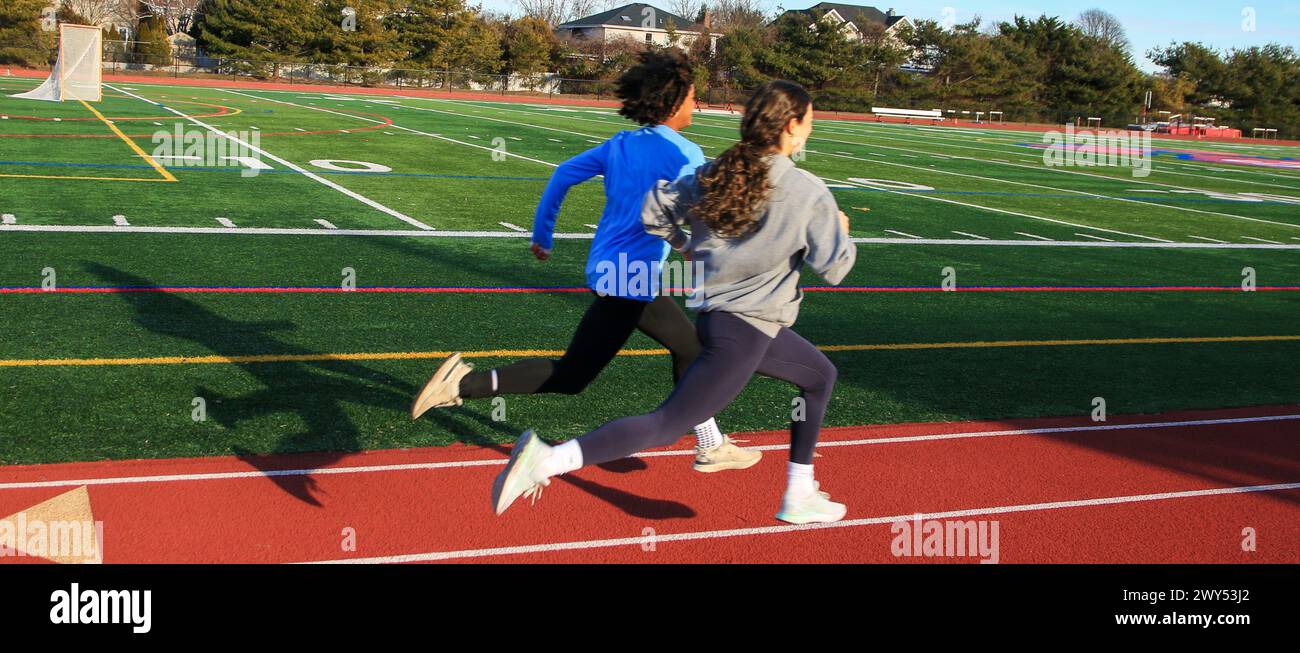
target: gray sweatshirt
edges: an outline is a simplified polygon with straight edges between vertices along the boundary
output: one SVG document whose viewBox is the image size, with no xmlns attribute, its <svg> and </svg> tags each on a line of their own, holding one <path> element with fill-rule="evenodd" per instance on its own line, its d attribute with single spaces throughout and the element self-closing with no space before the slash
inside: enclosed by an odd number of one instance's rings
<svg viewBox="0 0 1300 653">
<path fill-rule="evenodd" d="M 834 286 L 840 284 L 856 260 L 856 248 L 840 225 L 838 207 L 830 190 L 817 176 L 797 168 L 788 156 L 773 153 L 767 157 L 771 195 L 762 209 L 757 230 L 735 239 L 715 236 L 701 218 L 689 210 L 701 193 L 695 175 L 684 176 L 673 182 L 662 181 L 646 195 L 641 218 L 647 232 L 667 240 L 675 250 L 689 252 L 691 260 L 702 266 L 703 279 L 693 279 L 695 290 L 692 304 L 702 311 L 724 311 L 737 315 L 772 338 L 781 328 L 794 325 L 802 297 L 799 285 L 800 269 L 805 263 Z"/>
</svg>

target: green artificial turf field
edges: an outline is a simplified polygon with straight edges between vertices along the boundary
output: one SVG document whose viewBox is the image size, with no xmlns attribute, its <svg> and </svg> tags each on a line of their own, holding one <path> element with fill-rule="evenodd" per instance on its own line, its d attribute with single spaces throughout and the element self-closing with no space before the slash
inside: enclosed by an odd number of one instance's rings
<svg viewBox="0 0 1300 653">
<path fill-rule="evenodd" d="M 38 81 L 0 77 L 0 297 L 0 463 L 364 449 L 509 441 L 528 426 L 551 438 L 571 438 L 610 418 L 650 409 L 671 390 L 666 355 L 624 355 L 582 396 L 509 397 L 502 420 L 485 400 L 409 421 L 409 399 L 445 351 L 562 350 L 588 300 L 582 292 L 489 292 L 485 289 L 582 286 L 585 252 L 604 199 L 598 179 L 573 189 L 560 216 L 553 260 L 537 263 L 526 251 L 533 210 L 553 166 L 629 125 L 611 109 L 484 101 L 112 83 L 99 104 L 47 103 L 8 98 Z M 828 421 L 837 425 L 1089 414 L 1099 396 L 1113 415 L 1300 402 L 1300 190 L 1299 147 L 1158 140 L 1149 177 L 1118 167 L 1046 167 L 1039 133 L 819 120 L 802 166 L 827 180 L 861 241 L 857 266 L 845 283 L 860 292 L 809 292 L 797 330 L 829 351 L 841 373 Z M 260 147 L 258 175 L 244 165 L 199 166 L 153 157 L 156 133 L 174 133 L 178 124 L 190 132 L 235 132 Z M 760 378 L 718 419 L 726 430 L 781 429 L 789 419 L 791 388 Z M 713 157 L 736 139 L 736 118 L 703 112 L 685 134 Z M 476 288 L 457 292 L 274 292 L 269 289 L 338 289 L 349 267 L 359 288 Z M 84 288 L 233 288 L 240 292 L 67 292 Z M 988 292 L 885 292 L 881 289 L 937 289 L 948 274 L 959 288 L 989 288 Z M 1259 292 L 1242 292 L 1243 269 L 1250 268 Z M 474 364 L 489 367 L 511 357 L 477 354 Z M 207 420 L 193 420 L 195 397 L 204 399 Z M 639 334 L 628 345 L 636 351 L 657 347 Z M 36 292 L 51 276 L 60 292 Z"/>
</svg>

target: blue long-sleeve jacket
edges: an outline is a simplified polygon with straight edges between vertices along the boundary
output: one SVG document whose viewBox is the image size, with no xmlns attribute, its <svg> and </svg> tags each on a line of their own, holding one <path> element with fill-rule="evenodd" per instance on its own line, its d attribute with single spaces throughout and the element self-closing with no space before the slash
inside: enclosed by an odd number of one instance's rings
<svg viewBox="0 0 1300 653">
<path fill-rule="evenodd" d="M 533 241 L 547 250 L 552 247 L 556 218 L 565 195 L 571 187 L 598 175 L 604 175 L 606 204 L 588 255 L 586 274 L 588 286 L 595 290 L 601 274 L 597 269 L 603 261 L 618 266 L 641 260 L 646 266 L 663 263 L 670 249 L 663 240 L 646 232 L 641 221 L 641 209 L 645 196 L 661 180 L 671 181 L 690 173 L 705 162 L 702 150 L 669 127 L 659 125 L 620 132 L 600 145 L 561 164 L 552 175 L 537 207 L 533 228 Z M 654 294 L 639 294 L 637 287 L 621 289 L 624 297 L 646 301 L 654 300 Z"/>
</svg>

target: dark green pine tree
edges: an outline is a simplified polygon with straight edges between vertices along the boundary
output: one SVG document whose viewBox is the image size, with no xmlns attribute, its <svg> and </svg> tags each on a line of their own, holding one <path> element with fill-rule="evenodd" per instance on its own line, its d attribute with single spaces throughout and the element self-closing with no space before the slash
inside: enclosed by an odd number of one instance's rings
<svg viewBox="0 0 1300 653">
<path fill-rule="evenodd" d="M 0 64 L 11 64 L 31 66 L 45 65 L 51 62 L 55 46 L 54 32 L 45 31 L 42 27 L 41 13 L 49 4 L 44 0 L 3 0 L 0 4 Z"/>
</svg>

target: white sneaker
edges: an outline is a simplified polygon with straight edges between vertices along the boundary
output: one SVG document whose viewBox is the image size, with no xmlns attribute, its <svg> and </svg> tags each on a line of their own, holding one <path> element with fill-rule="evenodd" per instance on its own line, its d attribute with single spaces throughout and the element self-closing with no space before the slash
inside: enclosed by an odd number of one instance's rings
<svg viewBox="0 0 1300 653">
<path fill-rule="evenodd" d="M 794 496 L 789 490 L 785 494 L 780 512 L 776 515 L 776 519 L 793 524 L 824 523 L 836 522 L 842 519 L 847 511 L 846 505 L 829 501 L 829 493 L 818 491 L 806 496 Z"/>
<path fill-rule="evenodd" d="M 462 360 L 462 355 L 458 352 L 448 357 L 436 370 L 417 395 L 411 407 L 411 418 L 417 419 L 431 408 L 439 407 L 460 406 L 463 402 L 459 393 L 459 385 L 462 378 L 472 370 L 472 366 Z"/>
<path fill-rule="evenodd" d="M 492 499 L 495 514 L 499 516 L 521 495 L 531 497 L 534 504 L 541 495 L 542 488 L 550 484 L 550 480 L 538 472 L 539 465 L 552 455 L 552 447 L 539 439 L 532 430 L 527 430 L 518 439 L 514 445 L 509 462 L 493 482 Z"/>
<path fill-rule="evenodd" d="M 734 469 L 746 469 L 758 463 L 762 457 L 762 451 L 746 449 L 736 446 L 735 441 L 728 436 L 724 436 L 724 441 L 716 447 L 706 450 L 696 446 L 696 456 L 693 469 L 700 472 L 709 473 Z"/>
</svg>

